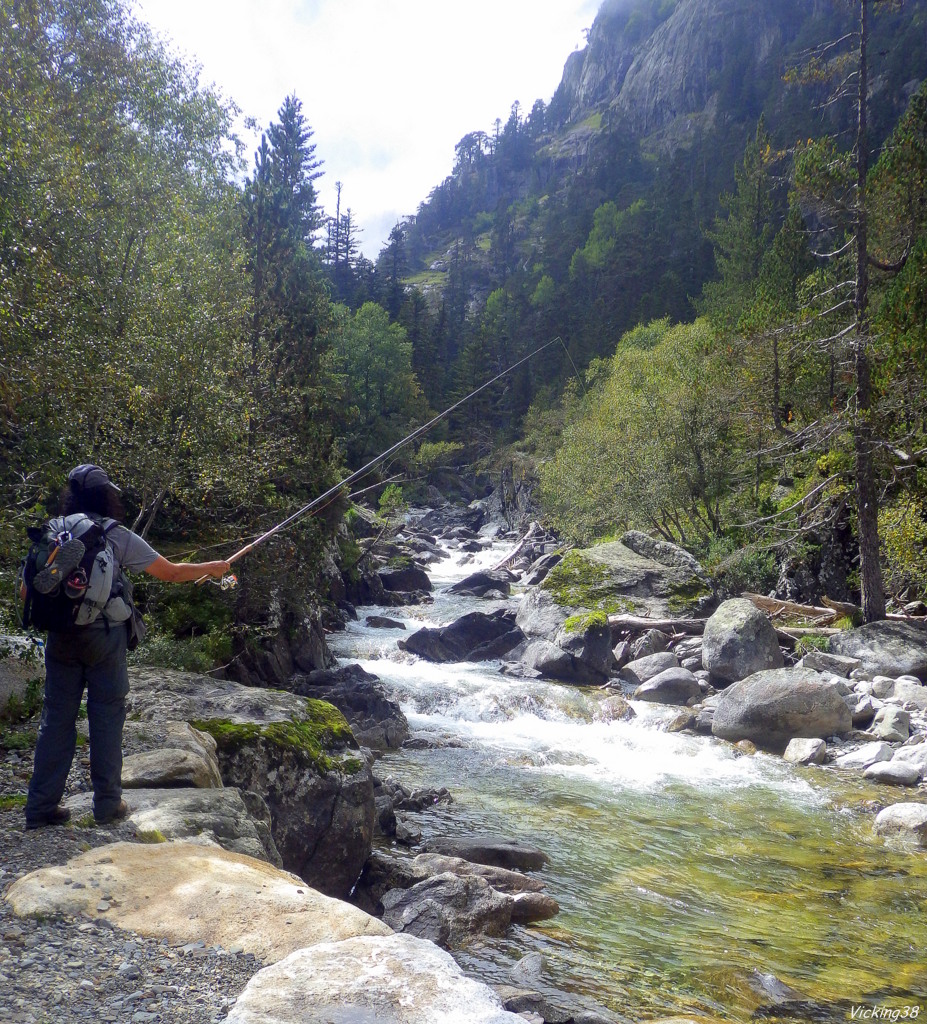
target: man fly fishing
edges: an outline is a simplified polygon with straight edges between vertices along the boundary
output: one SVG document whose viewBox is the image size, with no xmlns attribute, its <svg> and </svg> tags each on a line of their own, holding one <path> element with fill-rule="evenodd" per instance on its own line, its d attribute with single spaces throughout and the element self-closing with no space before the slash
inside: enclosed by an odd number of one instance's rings
<svg viewBox="0 0 927 1024">
<path fill-rule="evenodd" d="M 24 624 L 47 630 L 43 709 L 25 811 L 27 830 L 67 822 L 71 812 L 60 804 L 76 747 L 76 724 L 81 702 L 86 689 L 94 818 L 101 825 L 125 818 L 129 809 L 121 794 L 122 738 L 129 685 L 126 654 L 143 635 L 144 627 L 132 601 L 131 583 L 125 573 L 144 571 L 158 580 L 175 583 L 222 576 L 229 571 L 229 562 L 222 560 L 199 563 L 172 563 L 157 552 L 142 538 L 124 526 L 121 491 L 98 465 L 85 464 L 72 468 L 60 497 L 59 516 L 29 534 L 34 542 L 23 568 Z"/>
</svg>

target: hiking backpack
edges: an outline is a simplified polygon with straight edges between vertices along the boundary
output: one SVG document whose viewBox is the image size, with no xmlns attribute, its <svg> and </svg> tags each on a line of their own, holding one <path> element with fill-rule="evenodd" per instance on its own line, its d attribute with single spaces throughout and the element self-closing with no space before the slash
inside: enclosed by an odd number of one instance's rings
<svg viewBox="0 0 927 1024">
<path fill-rule="evenodd" d="M 117 522 L 83 513 L 53 518 L 41 526 L 29 528 L 28 533 L 32 545 L 22 565 L 21 576 L 26 595 L 23 610 L 23 627 L 64 632 L 93 623 L 102 615 L 106 624 L 124 622 L 133 616 L 131 585 L 123 573 L 108 535 Z M 84 549 L 75 565 L 67 565 L 59 580 L 54 578 L 56 558 L 72 541 L 80 541 Z M 36 587 L 36 576 L 40 577 L 40 586 Z"/>
</svg>

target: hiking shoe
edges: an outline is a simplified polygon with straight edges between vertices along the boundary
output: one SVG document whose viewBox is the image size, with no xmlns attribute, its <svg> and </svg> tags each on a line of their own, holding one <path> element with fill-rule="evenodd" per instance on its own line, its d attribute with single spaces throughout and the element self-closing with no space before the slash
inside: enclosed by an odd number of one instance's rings
<svg viewBox="0 0 927 1024">
<path fill-rule="evenodd" d="M 54 810 L 46 814 L 36 818 L 27 818 L 25 826 L 26 830 L 32 830 L 51 825 L 61 825 L 70 820 L 71 816 L 70 810 L 64 806 L 58 805 Z"/>
<path fill-rule="evenodd" d="M 119 804 L 107 815 L 99 816 L 94 812 L 94 819 L 97 825 L 101 825 L 110 824 L 125 819 L 129 811 L 129 808 L 125 800 L 120 800 Z"/>
<path fill-rule="evenodd" d="M 51 553 L 52 560 L 39 572 L 34 576 L 33 585 L 38 593 L 45 595 L 50 594 L 62 582 L 66 579 L 79 564 L 85 553 L 86 547 L 79 538 L 72 538 Z"/>
</svg>

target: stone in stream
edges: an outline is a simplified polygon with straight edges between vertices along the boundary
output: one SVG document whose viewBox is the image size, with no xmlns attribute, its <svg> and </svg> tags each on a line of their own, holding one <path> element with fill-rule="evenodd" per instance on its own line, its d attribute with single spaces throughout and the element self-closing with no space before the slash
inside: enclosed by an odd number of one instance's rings
<svg viewBox="0 0 927 1024">
<path fill-rule="evenodd" d="M 888 620 L 869 623 L 854 630 L 844 631 L 830 638 L 828 644 L 830 652 L 846 657 L 859 659 L 863 672 L 895 678 L 908 673 L 923 681 L 927 678 L 927 624 L 908 620 Z"/>
<path fill-rule="evenodd" d="M 847 733 L 852 727 L 851 713 L 838 689 L 815 672 L 798 669 L 778 669 L 755 673 L 723 690 L 718 696 L 713 719 L 712 732 L 716 737 L 734 742 L 741 739 L 749 739 L 765 750 L 783 752 L 792 738 L 820 738 Z"/>
<path fill-rule="evenodd" d="M 921 847 L 927 847 L 927 803 L 912 802 L 894 804 L 881 811 L 875 819 L 875 831 L 881 835 L 895 835 L 915 840 Z"/>
<path fill-rule="evenodd" d="M 429 842 L 428 847 L 431 851 L 480 863 L 512 870 L 539 870 L 549 862 L 549 856 L 538 848 L 512 841 L 487 837 L 479 839 L 440 837 Z"/>
<path fill-rule="evenodd" d="M 871 781 L 888 785 L 909 786 L 916 785 L 921 775 L 920 769 L 916 764 L 893 760 L 876 762 L 864 770 L 864 776 Z"/>
<path fill-rule="evenodd" d="M 425 570 L 413 565 L 414 566 L 386 567 L 378 570 L 378 575 L 386 591 L 403 593 L 418 592 L 430 593 L 433 589 L 430 578 Z"/>
<path fill-rule="evenodd" d="M 679 667 L 665 670 L 652 677 L 636 689 L 633 695 L 634 699 L 667 705 L 686 705 L 702 696 L 698 681 L 694 675 L 686 669 Z"/>
<path fill-rule="evenodd" d="M 447 626 L 436 628 L 423 628 L 397 642 L 400 649 L 432 662 L 445 663 L 473 660 L 490 660 L 500 657 L 523 642 L 525 638 L 515 625 L 514 615 L 502 608 L 490 614 L 475 612 L 468 613 Z"/>
<path fill-rule="evenodd" d="M 633 645 L 631 651 L 632 659 L 639 659 L 649 655 L 666 651 L 671 638 L 665 633 L 656 629 L 649 629 Z"/>
<path fill-rule="evenodd" d="M 514 574 L 504 569 L 499 570 L 487 570 L 479 571 L 468 576 L 449 587 L 449 592 L 457 595 L 479 597 L 485 596 L 487 592 L 498 591 L 507 597 L 511 592 L 511 584 L 516 578 Z"/>
<path fill-rule="evenodd" d="M 783 756 L 786 761 L 798 765 L 822 764 L 826 760 L 827 748 L 825 741 L 819 738 L 794 738 L 788 743 Z"/>
<path fill-rule="evenodd" d="M 869 742 L 854 750 L 839 756 L 835 761 L 835 767 L 851 770 L 863 770 L 878 762 L 891 760 L 894 753 L 893 749 L 888 743 L 881 741 Z"/>
<path fill-rule="evenodd" d="M 619 678 L 630 685 L 639 686 L 661 673 L 669 669 L 679 668 L 678 658 L 671 652 L 660 652 L 626 663 L 619 672 Z"/>
<path fill-rule="evenodd" d="M 703 664 L 713 678 L 723 683 L 734 683 L 760 671 L 782 668 L 784 662 L 775 631 L 767 616 L 747 599 L 732 599 L 721 604 L 706 623 L 703 637 L 702 652 Z"/>
<path fill-rule="evenodd" d="M 497 892 L 486 880 L 475 875 L 460 876 L 449 872 L 432 876 L 406 889 L 386 891 L 381 900 L 384 910 L 383 921 L 396 932 L 409 933 L 447 948 L 460 948 L 478 935 L 500 936 L 504 934 L 511 923 L 514 897 Z"/>
<path fill-rule="evenodd" d="M 628 721 L 636 717 L 636 713 L 624 697 L 616 694 L 602 698 L 594 711 L 594 720 L 603 722 Z"/>
<path fill-rule="evenodd" d="M 914 744 L 906 745 L 896 750 L 893 757 L 893 761 L 913 764 L 917 766 L 919 770 L 921 779 L 927 777 L 927 741 Z"/>
<path fill-rule="evenodd" d="M 504 1009 L 498 995 L 489 987 L 466 977 L 450 955 L 433 944 L 409 934 L 350 939 L 298 951 L 282 961 L 256 973 L 233 1007 L 223 1024 L 425 1024 L 466 1019 L 471 1024 L 525 1024 L 525 1019 Z"/>
<path fill-rule="evenodd" d="M 407 628 L 405 623 L 399 620 L 392 619 L 388 617 L 376 615 L 371 615 L 366 617 L 365 623 L 369 628 L 386 629 L 395 629 L 406 630 Z"/>
</svg>

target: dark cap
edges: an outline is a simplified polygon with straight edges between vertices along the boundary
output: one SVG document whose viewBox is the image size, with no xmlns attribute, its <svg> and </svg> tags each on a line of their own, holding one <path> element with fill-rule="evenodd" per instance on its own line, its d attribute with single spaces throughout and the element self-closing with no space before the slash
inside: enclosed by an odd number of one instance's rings
<svg viewBox="0 0 927 1024">
<path fill-rule="evenodd" d="M 81 464 L 72 469 L 68 476 L 68 482 L 74 490 L 85 490 L 95 488 L 107 488 L 121 494 L 121 489 L 112 482 L 105 471 L 99 466 L 92 464 Z"/>
</svg>

